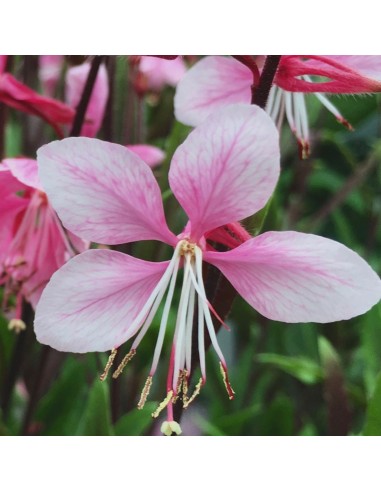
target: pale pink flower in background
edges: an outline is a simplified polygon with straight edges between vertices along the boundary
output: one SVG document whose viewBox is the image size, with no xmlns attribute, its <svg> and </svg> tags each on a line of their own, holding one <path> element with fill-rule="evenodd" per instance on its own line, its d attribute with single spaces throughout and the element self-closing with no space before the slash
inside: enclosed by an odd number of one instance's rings
<svg viewBox="0 0 381 492">
<path fill-rule="evenodd" d="M 7 56 L 0 56 L 0 102 L 18 110 L 41 117 L 43 119 L 53 127 L 59 136 L 63 136 L 62 125 L 71 123 L 74 117 L 74 110 L 66 105 L 62 102 L 39 94 L 13 77 L 10 73 L 5 73 L 6 62 Z"/>
<path fill-rule="evenodd" d="M 35 308 L 42 292 L 53 273 L 75 254 L 84 251 L 88 244 L 69 232 L 64 230 L 58 218 L 49 203 L 37 176 L 37 162 L 31 159 L 23 158 L 4 159 L 0 164 L 0 186 L 2 193 L 2 198 L 0 204 L 0 284 L 5 284 L 4 307 L 12 293 L 17 297 L 15 318 L 21 318 L 22 299 L 25 298 Z"/>
<path fill-rule="evenodd" d="M 135 88 L 139 94 L 144 94 L 149 91 L 155 92 L 159 92 L 163 90 L 165 86 L 170 86 L 175 87 L 184 75 L 187 69 L 184 60 L 180 57 L 163 58 L 154 56 L 143 56 L 139 57 L 130 57 L 133 62 L 138 59 L 137 73 L 134 74 L 133 81 Z"/>
<path fill-rule="evenodd" d="M 381 298 L 381 281 L 369 265 L 354 252 L 334 241 L 317 236 L 294 232 L 268 232 L 249 240 L 227 252 L 215 252 L 207 240 L 208 232 L 252 215 L 264 206 L 273 193 L 280 171 L 278 133 L 269 116 L 257 106 L 239 104 L 216 111 L 194 130 L 175 152 L 169 174 L 170 187 L 190 220 L 183 231 L 177 236 L 169 230 L 165 219 L 160 190 L 151 170 L 141 159 L 121 146 L 92 139 L 72 138 L 50 143 L 38 150 L 39 175 L 51 201 L 65 226 L 80 236 L 92 241 L 113 244 L 142 240 L 160 240 L 174 248 L 171 260 L 153 263 L 111 250 L 90 250 L 73 258 L 55 273 L 42 295 L 36 311 L 35 330 L 39 341 L 61 351 L 82 352 L 112 350 L 103 378 L 113 362 L 117 349 L 130 338 L 137 336 L 123 361 L 113 374 L 116 378 L 135 353 L 166 294 L 151 368 L 138 405 L 142 409 L 159 362 L 180 266 L 184 269 L 167 379 L 166 397 L 153 416 L 167 406 L 168 417 L 162 428 L 164 433 L 182 432 L 173 419 L 173 401 L 182 396 L 184 408 L 193 400 L 206 380 L 204 333 L 206 329 L 220 362 L 222 374 L 230 399 L 234 394 L 228 379 L 226 363 L 216 336 L 211 314 L 218 316 L 206 297 L 202 269 L 204 260 L 217 267 L 251 306 L 268 318 L 290 323 L 311 321 L 323 323 L 350 318 L 366 312 Z M 201 377 L 193 392 L 187 396 L 191 364 L 193 321 L 197 306 L 198 351 Z"/>
<path fill-rule="evenodd" d="M 297 55 L 282 57 L 267 104 L 266 110 L 280 128 L 285 115 L 292 131 L 298 139 L 301 157 L 307 157 L 309 153 L 309 128 L 307 110 L 304 93 L 313 93 L 325 108 L 333 114 L 339 122 L 351 129 L 351 126 L 327 97 L 323 93 L 331 93 L 352 94 L 377 92 L 381 91 L 381 56 L 332 56 L 310 57 Z M 221 56 L 209 56 L 196 63 L 186 74 L 178 84 L 175 97 L 175 114 L 177 119 L 184 124 L 195 126 L 202 122 L 212 111 L 229 104 L 243 102 L 249 103 L 251 99 L 251 86 L 253 82 L 253 75 L 250 69 L 235 59 Z M 327 77 L 329 81 L 320 81 L 310 77 Z M 262 57 L 258 57 L 259 63 L 263 61 Z"/>
<path fill-rule="evenodd" d="M 54 96 L 55 91 L 62 73 L 65 58 L 64 55 L 39 55 L 39 78 L 41 82 L 42 89 L 45 94 L 50 97 Z"/>
</svg>

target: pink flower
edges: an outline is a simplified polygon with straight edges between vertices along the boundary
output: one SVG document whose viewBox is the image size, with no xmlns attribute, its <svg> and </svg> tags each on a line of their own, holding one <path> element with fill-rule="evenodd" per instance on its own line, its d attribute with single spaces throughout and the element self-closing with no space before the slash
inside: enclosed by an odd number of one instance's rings
<svg viewBox="0 0 381 492">
<path fill-rule="evenodd" d="M 37 162 L 31 159 L 21 158 L 5 159 L 0 165 L 0 185 L 2 192 L 2 199 L 0 203 L 0 221 L 1 225 L 0 240 L 0 283 L 5 285 L 5 305 L 10 294 L 17 294 L 16 318 L 21 318 L 21 306 L 23 297 L 35 307 L 44 289 L 52 274 L 77 252 L 83 251 L 86 247 L 86 243 L 69 232 L 64 230 L 59 220 L 49 203 L 37 176 Z"/>
<path fill-rule="evenodd" d="M 217 267 L 251 306 L 268 318 L 290 323 L 311 321 L 322 323 L 351 318 L 367 311 L 381 298 L 381 281 L 369 265 L 354 252 L 334 241 L 317 236 L 294 232 L 269 232 L 248 240 L 236 248 L 226 252 L 215 252 L 207 240 L 209 232 L 252 215 L 261 209 L 273 193 L 279 174 L 279 156 L 278 133 L 269 116 L 257 106 L 233 105 L 215 112 L 194 130 L 174 154 L 169 175 L 171 189 L 189 218 L 189 223 L 178 237 L 169 230 L 165 220 L 160 190 L 149 167 L 135 155 L 119 145 L 83 138 L 71 138 L 49 144 L 38 150 L 40 176 L 49 197 L 66 227 L 89 240 L 111 244 L 142 240 L 159 240 L 173 247 L 174 253 L 170 261 L 155 263 L 110 250 L 90 250 L 73 258 L 54 274 L 42 296 L 36 312 L 35 329 L 38 340 L 61 351 L 82 352 L 112 350 L 103 378 L 113 362 L 117 349 L 130 338 L 136 337 L 124 360 L 114 373 L 115 378 L 134 355 L 165 296 L 165 301 L 151 368 L 138 405 L 143 407 L 158 365 L 180 267 L 184 268 L 181 292 L 167 378 L 167 395 L 153 416 L 167 406 L 168 417 L 163 427 L 163 433 L 180 432 L 179 427 L 173 422 L 172 403 L 181 393 L 185 408 L 193 400 L 206 380 L 204 333 L 206 329 L 220 361 L 222 374 L 230 399 L 234 393 L 229 382 L 225 360 L 218 343 L 211 315 L 218 316 L 206 298 L 202 269 L 204 260 Z M 193 320 L 197 305 L 198 349 L 201 377 L 190 397 L 187 393 L 191 363 Z"/>
<path fill-rule="evenodd" d="M 285 113 L 289 124 L 298 141 L 302 158 L 309 155 L 309 131 L 307 111 L 304 93 L 313 93 L 319 100 L 337 119 L 341 123 L 351 129 L 351 126 L 327 97 L 320 93 L 360 93 L 381 91 L 381 56 L 309 56 L 296 55 L 292 56 L 282 56 L 273 87 L 272 87 L 266 109 L 272 118 L 280 127 Z M 210 56 L 201 60 L 190 69 L 178 84 L 175 99 L 175 114 L 177 119 L 185 124 L 196 126 L 214 110 L 229 104 L 241 102 L 250 102 L 253 74 L 247 67 L 234 59 L 220 56 Z M 310 76 L 327 77 L 328 81 L 315 81 Z M 263 61 L 259 56 L 258 61 Z"/>
<path fill-rule="evenodd" d="M 70 108 L 60 101 L 43 96 L 28 87 L 17 80 L 9 73 L 5 73 L 5 65 L 6 57 L 2 56 L 0 62 L 0 102 L 18 110 L 41 117 L 43 119 L 53 127 L 59 136 L 63 136 L 61 125 L 68 124 L 72 122 L 74 115 L 74 110 Z"/>
</svg>

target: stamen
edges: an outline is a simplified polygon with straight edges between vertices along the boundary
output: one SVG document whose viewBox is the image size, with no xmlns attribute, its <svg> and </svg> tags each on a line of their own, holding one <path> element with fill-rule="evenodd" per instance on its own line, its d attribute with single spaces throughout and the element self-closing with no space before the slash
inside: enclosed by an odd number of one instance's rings
<svg viewBox="0 0 381 492">
<path fill-rule="evenodd" d="M 167 394 L 166 398 L 162 401 L 156 410 L 152 414 L 152 416 L 153 418 L 157 418 L 163 409 L 168 405 L 171 400 L 173 395 L 173 391 L 171 389 Z"/>
<path fill-rule="evenodd" d="M 117 354 L 117 349 L 112 349 L 111 353 L 109 357 L 106 365 L 104 371 L 100 377 L 100 380 L 103 381 L 107 378 L 108 373 L 112 365 Z"/>
<path fill-rule="evenodd" d="M 152 376 L 149 376 L 146 381 L 141 394 L 137 407 L 139 410 L 143 409 L 144 406 L 146 402 L 147 398 L 149 394 L 152 383 Z"/>
<path fill-rule="evenodd" d="M 184 409 L 186 409 L 193 401 L 199 394 L 202 386 L 203 384 L 203 378 L 200 378 L 197 384 L 193 393 L 189 399 L 188 398 L 184 401 L 183 406 Z"/>
<path fill-rule="evenodd" d="M 230 400 L 234 399 L 234 395 L 235 393 L 232 387 L 231 386 L 228 376 L 227 370 L 226 369 L 220 361 L 220 369 L 223 380 L 225 386 Z"/>
<path fill-rule="evenodd" d="M 135 356 L 137 350 L 131 349 L 126 355 L 121 362 L 118 367 L 113 374 L 112 378 L 116 379 L 123 371 L 128 362 Z"/>
<path fill-rule="evenodd" d="M 183 370 L 181 370 L 180 373 L 178 380 L 176 391 L 176 392 L 172 400 L 172 403 L 176 403 L 179 397 L 181 392 L 184 392 L 184 384 L 185 384 L 187 389 L 187 384 L 186 379 L 187 375 L 187 371 Z M 184 382 L 185 379 L 185 383 Z"/>
</svg>

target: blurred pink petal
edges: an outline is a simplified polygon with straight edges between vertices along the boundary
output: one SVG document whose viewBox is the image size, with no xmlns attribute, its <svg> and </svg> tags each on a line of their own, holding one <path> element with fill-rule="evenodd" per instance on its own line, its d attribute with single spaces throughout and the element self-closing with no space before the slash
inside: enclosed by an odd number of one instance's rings
<svg viewBox="0 0 381 492">
<path fill-rule="evenodd" d="M 160 91 L 165 85 L 176 86 L 186 72 L 186 67 L 183 59 L 179 57 L 168 59 L 151 56 L 142 56 L 139 66 L 139 70 L 145 79 L 147 89 L 154 91 Z"/>
<path fill-rule="evenodd" d="M 38 156 L 40 177 L 52 203 L 66 228 L 89 240 L 106 244 L 116 244 L 145 239 L 154 239 L 173 244 L 176 239 L 166 225 L 160 190 L 151 170 L 138 156 L 123 146 L 84 137 L 79 137 L 53 142 L 39 149 Z"/>
<path fill-rule="evenodd" d="M 74 116 L 74 110 L 63 103 L 57 100 L 42 96 L 17 80 L 10 73 L 4 73 L 0 75 L 0 101 L 9 106 L 18 110 L 35 115 L 40 117 L 50 124 L 61 137 L 63 135 L 61 125 L 71 123 Z"/>
<path fill-rule="evenodd" d="M 65 57 L 62 55 L 39 55 L 39 77 L 41 82 L 43 93 L 50 97 L 53 97 L 62 72 Z"/>
<path fill-rule="evenodd" d="M 99 69 L 85 116 L 85 122 L 82 127 L 81 135 L 89 137 L 94 137 L 99 130 L 102 124 L 109 93 L 109 86 L 106 66 L 102 64 Z M 87 80 L 91 65 L 90 63 L 85 63 L 69 69 L 66 76 L 66 101 L 69 106 L 75 109 L 79 103 Z"/>
<path fill-rule="evenodd" d="M 76 237 L 75 250 L 70 238 L 63 229 L 55 213 L 50 206 L 38 180 L 36 172 L 37 168 L 36 161 L 22 158 L 5 159 L 0 166 L 0 185 L 4 194 L 0 204 L 0 276 L 5 287 L 5 303 L 8 296 L 16 293 L 20 311 L 21 294 L 26 299 L 35 307 L 43 289 L 53 273 L 58 269 L 72 256 L 77 252 L 83 252 L 88 244 Z M 37 184 L 36 189 L 32 184 Z"/>
<path fill-rule="evenodd" d="M 288 91 L 299 92 L 312 92 L 345 93 L 369 93 L 381 91 L 381 56 L 336 56 L 318 56 L 288 55 L 282 56 L 276 77 L 276 84 Z M 330 79 L 326 81 L 312 80 L 305 80 L 304 76 L 312 76 L 325 77 Z"/>
<path fill-rule="evenodd" d="M 230 222 L 238 221 L 255 213 L 265 205 L 273 192 L 279 176 L 279 159 L 278 132 L 270 119 L 263 110 L 255 106 L 245 105 L 233 105 L 215 112 L 203 123 L 198 126 L 175 152 L 169 175 L 170 185 L 176 197 L 186 212 L 191 222 L 191 238 L 196 241 L 206 232 Z"/>
<path fill-rule="evenodd" d="M 250 70 L 235 59 L 221 56 L 207 56 L 195 64 L 186 74 L 179 83 L 177 87 L 174 101 L 175 107 L 175 115 L 178 120 L 187 125 L 196 126 L 202 122 L 209 114 L 218 109 L 234 103 L 249 103 L 251 98 L 251 85 L 253 81 L 253 76 Z"/>
<path fill-rule="evenodd" d="M 154 167 L 160 164 L 165 158 L 165 153 L 159 148 L 152 145 L 140 144 L 135 144 L 131 145 L 127 145 L 126 148 L 133 152 L 143 160 L 147 164 L 151 167 Z"/>
<path fill-rule="evenodd" d="M 9 158 L 3 160 L 2 163 L 4 165 L 9 169 L 14 177 L 20 182 L 30 187 L 43 191 L 42 186 L 38 177 L 38 168 L 36 159 L 22 158 Z"/>
</svg>

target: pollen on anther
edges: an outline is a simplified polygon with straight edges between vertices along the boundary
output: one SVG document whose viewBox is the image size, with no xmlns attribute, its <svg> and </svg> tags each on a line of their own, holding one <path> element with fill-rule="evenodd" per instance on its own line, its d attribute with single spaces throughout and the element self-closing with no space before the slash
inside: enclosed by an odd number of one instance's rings
<svg viewBox="0 0 381 492">
<path fill-rule="evenodd" d="M 203 383 L 203 379 L 201 378 L 200 378 L 190 398 L 183 400 L 183 408 L 186 409 L 194 400 L 199 394 Z"/>
<path fill-rule="evenodd" d="M 117 354 L 117 350 L 113 348 L 109 357 L 103 373 L 101 374 L 100 379 L 102 381 L 104 381 L 107 377 L 109 371 L 112 365 Z"/>
<path fill-rule="evenodd" d="M 167 407 L 167 406 L 171 400 L 173 395 L 173 391 L 171 389 L 167 394 L 166 398 L 161 402 L 156 410 L 151 414 L 153 418 L 157 418 L 163 409 Z"/>
<path fill-rule="evenodd" d="M 136 352 L 136 350 L 132 349 L 126 355 L 121 362 L 118 367 L 113 374 L 112 378 L 116 379 L 123 371 L 128 362 L 135 356 Z"/>
<path fill-rule="evenodd" d="M 146 381 L 142 391 L 141 394 L 137 407 L 139 410 L 143 409 L 144 406 L 148 397 L 152 383 L 152 376 L 149 376 Z"/>
<path fill-rule="evenodd" d="M 230 400 L 234 399 L 235 392 L 231 386 L 228 376 L 227 372 L 222 363 L 220 361 L 220 369 L 224 384 Z"/>
</svg>

